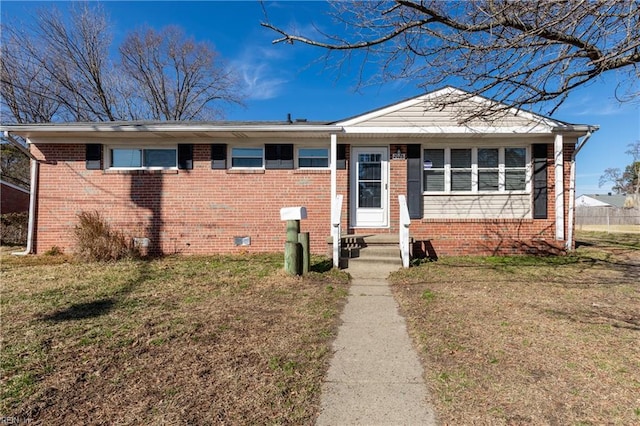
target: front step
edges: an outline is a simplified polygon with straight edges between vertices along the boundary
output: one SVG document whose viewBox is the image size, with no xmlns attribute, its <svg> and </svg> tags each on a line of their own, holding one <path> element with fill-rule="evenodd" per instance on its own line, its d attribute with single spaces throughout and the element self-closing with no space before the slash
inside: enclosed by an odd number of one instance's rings
<svg viewBox="0 0 640 426">
<path fill-rule="evenodd" d="M 347 264 L 352 262 L 359 263 L 365 263 L 380 264 L 380 263 L 397 265 L 401 266 L 402 262 L 399 248 L 398 237 L 390 234 L 379 234 L 375 235 L 346 235 L 342 237 L 341 264 Z"/>
</svg>

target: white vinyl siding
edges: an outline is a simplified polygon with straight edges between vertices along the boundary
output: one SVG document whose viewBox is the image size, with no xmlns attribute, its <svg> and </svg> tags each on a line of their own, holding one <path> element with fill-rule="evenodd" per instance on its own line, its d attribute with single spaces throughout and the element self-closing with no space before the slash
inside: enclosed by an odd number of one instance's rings
<svg viewBox="0 0 640 426">
<path fill-rule="evenodd" d="M 443 106 L 428 100 L 416 103 L 412 105 L 371 118 L 363 122 L 354 125 L 357 127 L 405 127 L 409 126 L 420 127 L 460 127 L 459 118 L 467 110 L 471 115 L 477 112 L 478 104 L 471 101 L 463 101 L 457 104 Z M 533 123 L 531 119 L 513 114 L 506 114 L 497 118 L 491 122 L 491 126 L 500 127 L 523 126 L 530 126 L 538 123 Z M 464 124 L 468 126 L 487 126 L 487 122 L 480 119 L 474 119 Z"/>
<path fill-rule="evenodd" d="M 531 202 L 529 194 L 515 194 L 502 193 L 493 195 L 479 194 L 458 194 L 424 195 L 424 219 L 440 219 L 444 218 L 455 219 L 516 219 L 531 218 Z"/>
</svg>

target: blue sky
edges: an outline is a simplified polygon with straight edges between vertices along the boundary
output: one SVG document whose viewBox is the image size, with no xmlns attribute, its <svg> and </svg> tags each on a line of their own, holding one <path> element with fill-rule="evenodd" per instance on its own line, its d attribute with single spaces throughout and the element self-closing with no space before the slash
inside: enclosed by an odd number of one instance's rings
<svg viewBox="0 0 640 426">
<path fill-rule="evenodd" d="M 158 29 L 171 24 L 182 26 L 186 33 L 196 39 L 209 41 L 244 82 L 249 95 L 245 102 L 245 107 L 233 107 L 227 110 L 227 120 L 284 120 L 290 112 L 294 118 L 306 118 L 310 120 L 331 121 L 353 116 L 424 93 L 417 85 L 406 81 L 358 88 L 359 63 L 348 64 L 339 70 L 324 61 L 325 50 L 302 45 L 272 44 L 277 34 L 259 25 L 264 19 L 263 8 L 258 1 L 205 1 L 191 2 L 145 1 L 140 2 L 106 1 L 103 5 L 111 21 L 116 46 L 128 30 L 144 25 Z M 591 85 L 575 91 L 552 117 L 572 123 L 600 125 L 600 130 L 596 132 L 578 156 L 577 171 L 577 194 L 607 192 L 610 186 L 598 187 L 598 180 L 607 167 L 623 168 L 632 161 L 626 153 L 627 145 L 640 139 L 640 102 L 620 104 L 614 98 L 618 75 L 613 73 Z M 315 32 L 314 24 L 326 30 L 330 24 L 325 15 L 327 8 L 325 2 L 311 1 L 280 1 L 264 3 L 271 22 L 288 29 L 296 28 L 307 34 Z M 2 1 L 0 3 L 2 21 L 18 25 L 28 20 L 28 14 L 35 8 L 55 4 L 62 12 L 69 4 L 62 2 Z M 370 67 L 366 72 L 375 72 L 375 67 Z"/>
</svg>

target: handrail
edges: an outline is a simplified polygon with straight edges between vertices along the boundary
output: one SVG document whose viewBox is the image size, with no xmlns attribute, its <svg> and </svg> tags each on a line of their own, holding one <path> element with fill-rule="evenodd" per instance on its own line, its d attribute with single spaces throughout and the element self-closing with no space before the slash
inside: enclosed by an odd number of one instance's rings
<svg viewBox="0 0 640 426">
<path fill-rule="evenodd" d="M 333 241 L 333 264 L 335 268 L 339 267 L 341 246 L 341 218 L 343 197 L 342 193 L 335 196 L 335 201 L 332 206 L 331 217 L 331 233 Z"/>
<path fill-rule="evenodd" d="M 409 229 L 411 222 L 405 195 L 399 195 L 398 197 L 400 208 L 400 215 L 399 222 L 400 220 L 399 233 L 399 243 L 403 267 L 407 268 L 409 267 L 410 255 L 409 245 L 410 241 L 409 236 Z"/>
</svg>

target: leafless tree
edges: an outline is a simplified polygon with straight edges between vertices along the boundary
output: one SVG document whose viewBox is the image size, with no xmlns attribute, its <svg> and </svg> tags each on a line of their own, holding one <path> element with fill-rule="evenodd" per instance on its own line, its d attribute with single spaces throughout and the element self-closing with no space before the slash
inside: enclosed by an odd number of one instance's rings
<svg viewBox="0 0 640 426">
<path fill-rule="evenodd" d="M 27 53 L 29 49 L 25 49 L 25 44 L 30 42 L 15 31 L 9 31 L 5 36 L 0 47 L 0 96 L 2 100 L 2 112 L 3 122 L 8 117 L 12 117 L 17 123 L 34 123 L 51 121 L 61 106 L 58 100 L 59 88 L 56 82 L 52 81 L 48 73 L 40 68 L 39 64 Z"/>
<path fill-rule="evenodd" d="M 438 0 L 390 0 L 386 1 L 339 1 L 332 4 L 332 14 L 344 31 L 314 36 L 297 33 L 275 25 L 267 20 L 262 25 L 277 32 L 282 36 L 273 42 L 299 42 L 324 49 L 339 63 L 355 59 L 357 51 L 365 54 L 359 58 L 364 62 L 378 61 L 381 72 L 376 75 L 384 81 L 392 79 L 413 79 L 426 89 L 451 84 L 514 106 L 530 109 L 541 109 L 543 104 L 549 108 L 545 113 L 552 114 L 575 88 L 586 85 L 606 73 L 617 70 L 620 74 L 616 95 L 620 101 L 637 99 L 640 89 L 638 85 L 640 54 L 640 7 L 637 0 L 468 0 L 459 2 Z"/>
<path fill-rule="evenodd" d="M 180 29 L 173 27 L 159 31 L 131 32 L 120 48 L 121 58 L 112 58 L 112 30 L 106 14 L 99 3 L 72 3 L 66 17 L 55 7 L 40 9 L 32 20 L 33 26 L 2 25 L 2 65 L 0 75 L 0 96 L 3 112 L 2 122 L 93 121 L 137 120 L 143 119 L 176 120 L 210 119 L 221 115 L 220 103 L 241 103 L 243 96 L 237 80 L 226 70 L 214 49 L 206 43 L 198 43 L 185 37 Z"/>
<path fill-rule="evenodd" d="M 212 101 L 220 101 L 232 103 L 239 103 L 241 99 L 238 95 L 238 81 L 230 71 L 224 69 L 216 52 L 209 44 L 203 42 L 197 43 L 192 39 L 186 38 L 182 30 L 174 26 L 170 26 L 158 31 L 148 28 L 130 33 L 120 48 L 123 68 L 128 76 L 140 85 L 142 101 L 149 107 L 148 116 L 158 120 L 190 120 L 200 118 L 213 118 L 220 115 L 220 111 L 212 107 Z"/>
<path fill-rule="evenodd" d="M 109 49 L 111 45 L 111 33 L 107 19 L 99 5 L 78 4 L 71 7 L 69 25 L 57 9 L 41 9 L 38 15 L 37 39 L 42 46 L 40 52 L 35 52 L 38 56 L 41 65 L 62 88 L 60 99 L 66 106 L 68 111 L 74 115 L 73 119 L 80 121 L 111 121 L 119 118 L 114 115 L 113 106 L 116 101 L 112 88 L 108 83 L 108 75 L 113 67 L 109 60 Z"/>
<path fill-rule="evenodd" d="M 625 153 L 632 157 L 632 162 L 622 171 L 618 168 L 609 168 L 605 169 L 604 174 L 600 177 L 599 186 L 603 186 L 608 183 L 613 183 L 612 191 L 618 194 L 640 194 L 640 141 L 636 141 L 635 143 L 628 145 L 629 149 Z"/>
</svg>

